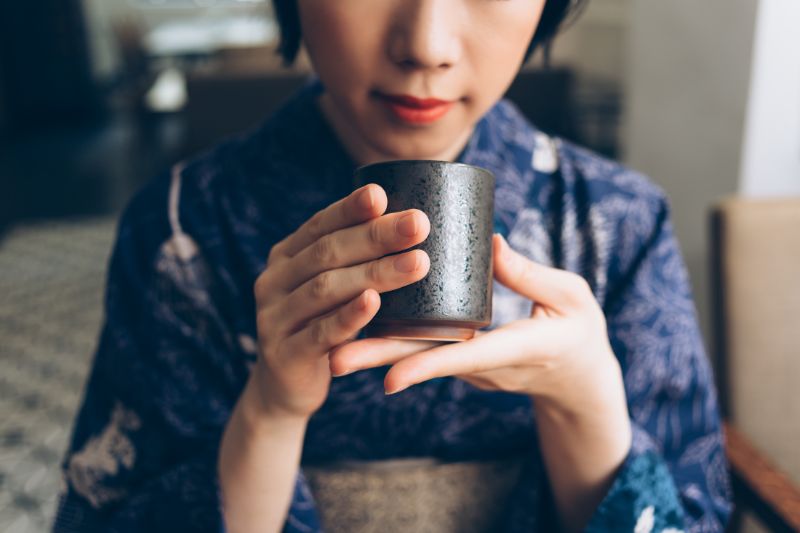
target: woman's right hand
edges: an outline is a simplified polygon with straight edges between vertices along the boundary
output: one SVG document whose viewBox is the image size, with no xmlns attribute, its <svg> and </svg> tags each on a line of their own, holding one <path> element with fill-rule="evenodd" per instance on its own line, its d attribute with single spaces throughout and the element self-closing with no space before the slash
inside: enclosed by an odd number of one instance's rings
<svg viewBox="0 0 800 533">
<path fill-rule="evenodd" d="M 380 186 L 370 183 L 315 214 L 296 231 L 275 245 L 270 251 L 266 268 L 255 282 L 259 358 L 250 378 L 258 392 L 259 408 L 272 416 L 308 419 L 324 403 L 330 386 L 331 374 L 327 355 L 332 348 L 356 337 L 359 331 L 374 317 L 380 306 L 380 293 L 405 286 L 426 277 L 430 264 L 427 254 L 418 249 L 387 257 L 382 256 L 404 250 L 425 240 L 430 230 L 428 218 L 423 212 L 415 209 L 383 215 L 387 205 L 386 194 Z"/>
</svg>

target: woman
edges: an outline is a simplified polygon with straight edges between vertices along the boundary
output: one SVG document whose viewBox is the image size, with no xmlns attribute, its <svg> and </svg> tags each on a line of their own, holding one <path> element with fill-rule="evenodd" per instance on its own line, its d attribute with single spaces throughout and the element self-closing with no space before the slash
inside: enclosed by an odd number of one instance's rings
<svg viewBox="0 0 800 533">
<path fill-rule="evenodd" d="M 566 142 L 542 134 L 501 97 L 534 47 L 550 38 L 571 7 L 567 0 L 277 0 L 284 59 L 291 63 L 302 38 L 318 76 L 260 128 L 173 169 L 141 190 L 123 215 L 109 273 L 106 318 L 95 363 L 64 467 L 66 483 L 54 529 L 120 531 L 317 531 L 320 525 L 300 462 L 430 455 L 447 460 L 478 459 L 521 453 L 531 458 L 509 501 L 503 530 L 721 531 L 730 510 L 728 480 L 712 378 L 702 347 L 685 269 L 674 238 L 664 194 L 643 177 Z M 353 191 L 352 174 L 358 165 L 389 159 L 457 160 L 491 169 L 497 177 L 494 249 L 495 294 L 493 324 L 473 341 L 447 345 L 360 337 L 359 333 L 380 307 L 380 293 L 413 283 L 427 274 L 428 257 L 419 249 L 388 257 L 426 239 L 430 223 L 421 211 L 386 214 L 386 193 L 374 183 Z"/>
</svg>

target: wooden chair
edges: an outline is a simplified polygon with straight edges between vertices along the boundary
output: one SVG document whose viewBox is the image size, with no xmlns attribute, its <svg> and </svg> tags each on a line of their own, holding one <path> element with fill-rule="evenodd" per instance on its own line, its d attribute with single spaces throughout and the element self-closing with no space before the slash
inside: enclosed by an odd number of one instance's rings
<svg viewBox="0 0 800 533">
<path fill-rule="evenodd" d="M 713 292 L 715 356 L 720 395 L 726 419 L 727 453 L 731 466 L 737 510 L 730 530 L 739 530 L 742 510 L 752 511 L 766 525 L 775 531 L 800 531 L 800 403 L 800 255 L 800 199 L 756 200 L 734 198 L 723 201 L 713 208 L 711 216 L 711 275 Z"/>
</svg>

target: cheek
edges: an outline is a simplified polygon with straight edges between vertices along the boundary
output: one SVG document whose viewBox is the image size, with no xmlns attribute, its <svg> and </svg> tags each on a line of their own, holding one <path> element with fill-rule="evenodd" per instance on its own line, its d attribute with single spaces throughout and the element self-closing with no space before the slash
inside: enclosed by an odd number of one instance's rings
<svg viewBox="0 0 800 533">
<path fill-rule="evenodd" d="M 349 5 L 353 0 L 322 1 L 316 0 L 299 1 L 300 14 L 302 23 L 303 40 L 315 69 L 329 90 L 343 94 L 348 94 L 348 87 L 356 86 L 364 83 L 374 61 L 374 52 L 379 49 L 380 41 L 379 28 L 375 25 L 364 25 L 364 9 L 355 9 Z"/>
<path fill-rule="evenodd" d="M 475 98 L 483 103 L 499 99 L 514 79 L 521 65 L 528 46 L 536 30 L 544 3 L 540 0 L 521 1 L 509 0 L 506 7 L 498 8 L 496 3 L 480 17 L 472 20 L 471 25 L 474 29 L 466 38 L 465 46 L 475 77 L 482 81 L 477 87 Z"/>
</svg>

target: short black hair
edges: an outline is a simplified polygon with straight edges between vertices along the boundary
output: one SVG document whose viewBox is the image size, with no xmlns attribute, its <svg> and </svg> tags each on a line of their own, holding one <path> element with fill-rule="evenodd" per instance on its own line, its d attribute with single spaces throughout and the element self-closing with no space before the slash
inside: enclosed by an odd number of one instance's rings
<svg viewBox="0 0 800 533">
<path fill-rule="evenodd" d="M 525 55 L 526 62 L 536 49 L 541 45 L 548 43 L 558 32 L 564 21 L 578 14 L 585 5 L 588 0 L 547 0 L 545 5 L 537 29 Z M 274 10 L 280 29 L 280 41 L 277 51 L 282 58 L 284 65 L 289 66 L 294 63 L 301 44 L 301 31 L 297 0 L 273 0 Z"/>
</svg>

